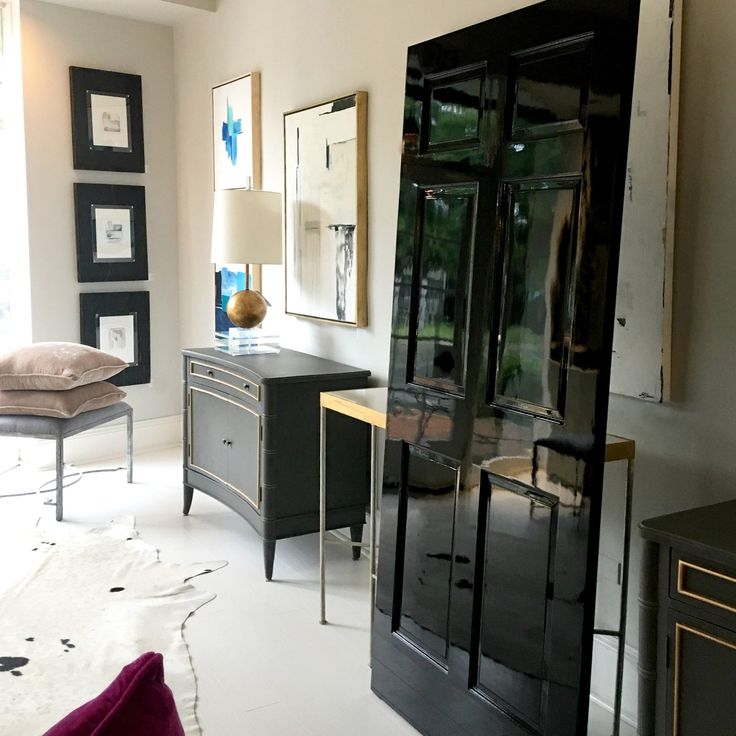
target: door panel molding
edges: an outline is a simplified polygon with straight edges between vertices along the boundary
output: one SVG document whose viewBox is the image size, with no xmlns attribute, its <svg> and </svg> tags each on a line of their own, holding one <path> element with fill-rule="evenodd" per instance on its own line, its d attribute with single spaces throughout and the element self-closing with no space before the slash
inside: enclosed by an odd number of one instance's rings
<svg viewBox="0 0 736 736">
<path fill-rule="evenodd" d="M 420 150 L 422 154 L 463 149 L 476 149 L 482 146 L 485 127 L 486 99 L 486 63 L 478 63 L 450 71 L 425 75 L 425 96 L 420 137 Z M 456 115 L 461 108 L 463 112 L 461 119 L 448 129 L 442 130 L 440 125 L 443 111 L 447 111 Z"/>
<path fill-rule="evenodd" d="M 546 680 L 552 648 L 552 602 L 554 595 L 555 558 L 558 522 L 559 499 L 553 495 L 487 470 L 481 470 L 474 614 L 478 634 L 473 643 L 470 687 L 481 696 L 533 729 L 544 733 L 549 692 Z M 516 660 L 516 668 L 509 668 L 503 663 L 510 658 Z M 535 533 L 523 534 L 524 527 L 538 527 Z M 536 588 L 535 600 L 528 600 L 529 593 Z M 524 636 L 513 639 L 520 628 Z"/>
<path fill-rule="evenodd" d="M 489 386 L 489 405 L 560 423 L 564 422 L 576 288 L 574 273 L 578 257 L 578 226 L 582 177 L 577 175 L 502 184 L 502 208 L 504 223 L 501 247 L 502 271 L 499 295 L 498 323 L 491 333 L 498 337 L 491 343 L 499 348 L 492 355 Z M 522 253 L 523 261 L 516 254 L 517 245 L 513 223 L 519 222 L 521 232 L 532 215 L 532 199 L 550 199 L 558 193 L 556 205 L 551 203 L 550 228 L 545 244 L 542 231 L 535 267 L 529 264 L 529 252 Z M 534 334 L 533 313 L 539 314 L 544 308 L 544 323 L 542 334 Z M 548 250 L 546 271 L 542 275 L 537 266 L 544 261 L 546 246 Z M 542 283 L 529 285 L 536 269 L 536 277 L 545 276 Z M 523 286 L 522 295 L 526 301 L 519 304 L 519 289 Z M 528 199 L 527 212 L 522 209 L 522 199 Z M 559 193 L 568 193 L 568 202 L 561 199 Z M 525 285 L 517 283 L 521 276 L 527 280 Z M 519 324 L 513 324 L 515 311 Z"/>
<path fill-rule="evenodd" d="M 396 636 L 419 651 L 447 671 L 450 623 L 450 593 L 453 582 L 452 562 L 454 558 L 454 519 L 461 479 L 458 462 L 422 447 L 404 442 L 402 449 L 402 475 L 399 489 L 397 531 L 398 541 L 395 558 L 395 584 L 392 611 L 392 630 Z"/>
<path fill-rule="evenodd" d="M 515 52 L 511 55 L 513 68 L 509 78 L 510 95 L 513 100 L 513 111 L 507 137 L 511 140 L 526 140 L 586 129 L 590 80 L 588 74 L 594 38 L 594 34 L 590 33 Z M 549 65 L 556 63 L 554 89 L 550 89 L 551 83 L 544 77 L 550 75 Z M 535 97 L 543 97 L 548 104 L 544 107 L 528 103 Z M 563 85 L 567 87 L 566 94 L 560 94 Z"/>
<path fill-rule="evenodd" d="M 479 188 L 476 181 L 417 186 L 417 207 L 419 227 L 415 245 L 410 313 L 406 382 L 458 396 L 465 394 L 468 354 L 469 308 L 473 295 L 473 272 Z M 453 217 L 453 209 L 460 202 L 459 217 Z"/>
</svg>

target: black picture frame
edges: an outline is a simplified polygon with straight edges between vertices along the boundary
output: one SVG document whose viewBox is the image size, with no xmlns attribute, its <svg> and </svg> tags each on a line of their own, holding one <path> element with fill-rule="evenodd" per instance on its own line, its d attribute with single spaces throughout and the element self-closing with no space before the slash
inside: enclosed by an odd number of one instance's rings
<svg viewBox="0 0 736 736">
<path fill-rule="evenodd" d="M 70 77 L 72 120 L 73 169 L 132 172 L 144 173 L 145 169 L 141 76 L 117 72 L 70 66 Z"/>
<path fill-rule="evenodd" d="M 120 386 L 150 383 L 150 300 L 148 291 L 132 291 L 130 292 L 101 292 L 80 294 L 80 342 L 116 355 L 129 362 L 129 367 L 108 380 L 114 384 Z"/>
<path fill-rule="evenodd" d="M 148 266 L 145 187 L 139 186 L 74 183 L 74 192 L 77 257 L 77 276 L 79 282 L 130 281 L 144 281 L 148 279 Z"/>
</svg>

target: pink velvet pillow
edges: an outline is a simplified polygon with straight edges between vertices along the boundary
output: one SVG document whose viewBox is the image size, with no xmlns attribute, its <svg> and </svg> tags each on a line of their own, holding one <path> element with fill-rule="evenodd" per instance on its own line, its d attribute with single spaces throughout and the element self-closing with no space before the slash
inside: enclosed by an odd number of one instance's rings
<svg viewBox="0 0 736 736">
<path fill-rule="evenodd" d="M 93 347 L 74 343 L 58 342 L 47 342 L 34 344 L 0 355 L 0 390 L 66 390 L 108 379 L 128 367 L 127 363 L 120 358 L 107 353 Z"/>
<path fill-rule="evenodd" d="M 96 697 L 73 711 L 44 734 L 44 736 L 184 736 L 184 730 L 177 712 L 172 692 L 164 682 L 163 657 L 160 653 L 148 652 L 124 668 L 111 684 Z"/>
<path fill-rule="evenodd" d="M 81 413 L 110 406 L 121 401 L 126 397 L 126 393 L 110 383 L 102 381 L 81 386 L 64 391 L 52 391 L 40 390 L 32 391 L 16 390 L 8 391 L 0 390 L 0 415 L 10 414 L 44 416 L 63 418 L 71 418 Z"/>
</svg>

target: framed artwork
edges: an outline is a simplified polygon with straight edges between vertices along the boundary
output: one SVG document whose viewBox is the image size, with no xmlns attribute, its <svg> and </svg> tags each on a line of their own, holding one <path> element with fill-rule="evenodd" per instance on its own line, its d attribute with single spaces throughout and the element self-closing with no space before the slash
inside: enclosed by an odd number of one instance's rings
<svg viewBox="0 0 736 736">
<path fill-rule="evenodd" d="M 150 315 L 149 292 L 145 291 L 127 292 L 80 293 L 80 342 L 112 354 L 128 363 L 129 367 L 108 380 L 118 386 L 150 383 Z"/>
<path fill-rule="evenodd" d="M 141 77 L 137 75 L 71 66 L 70 73 L 72 120 L 73 164 L 75 169 L 134 172 L 145 172 Z"/>
<path fill-rule="evenodd" d="M 260 73 L 251 73 L 214 87 L 212 93 L 214 184 L 214 190 L 244 188 L 261 188 L 260 125 Z"/>
<path fill-rule="evenodd" d="M 347 96 L 284 114 L 285 172 L 284 196 L 285 202 L 285 287 L 286 313 L 355 326 L 365 326 L 367 322 L 367 177 L 366 150 L 367 92 L 357 92 Z"/>
<path fill-rule="evenodd" d="M 88 184 L 75 183 L 74 187 L 78 282 L 87 282 L 148 280 L 145 191 L 144 186 Z"/>
</svg>

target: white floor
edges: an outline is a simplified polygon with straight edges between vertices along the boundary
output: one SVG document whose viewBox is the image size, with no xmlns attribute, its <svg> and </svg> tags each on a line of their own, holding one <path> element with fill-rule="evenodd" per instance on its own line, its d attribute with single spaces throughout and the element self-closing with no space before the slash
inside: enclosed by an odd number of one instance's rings
<svg viewBox="0 0 736 736">
<path fill-rule="evenodd" d="M 134 485 L 124 483 L 124 472 L 89 475 L 65 492 L 65 523 L 87 527 L 132 513 L 143 539 L 159 547 L 163 559 L 176 562 L 225 559 L 229 566 L 196 582 L 198 586 L 217 593 L 217 598 L 198 612 L 186 625 L 186 635 L 199 685 L 199 718 L 206 736 L 326 736 L 341 734 L 353 736 L 412 736 L 418 733 L 371 692 L 368 656 L 369 591 L 367 559 L 353 562 L 348 548 L 327 545 L 329 626 L 319 626 L 318 543 L 317 534 L 277 542 L 273 582 L 264 582 L 261 539 L 238 515 L 201 493 L 196 493 L 190 517 L 181 515 L 181 452 L 174 449 L 136 457 Z M 39 516 L 53 518 L 53 506 L 43 506 L 36 495 L 0 499 L 0 559 L 8 560 L 19 538 L 31 534 Z M 610 736 L 610 715 L 601 709 L 592 708 L 590 736 Z M 15 472 L 0 477 L 0 495 L 27 488 L 27 479 Z M 3 564 L 0 585 L 13 569 Z M 620 736 L 633 736 L 633 730 L 623 727 Z"/>
</svg>

